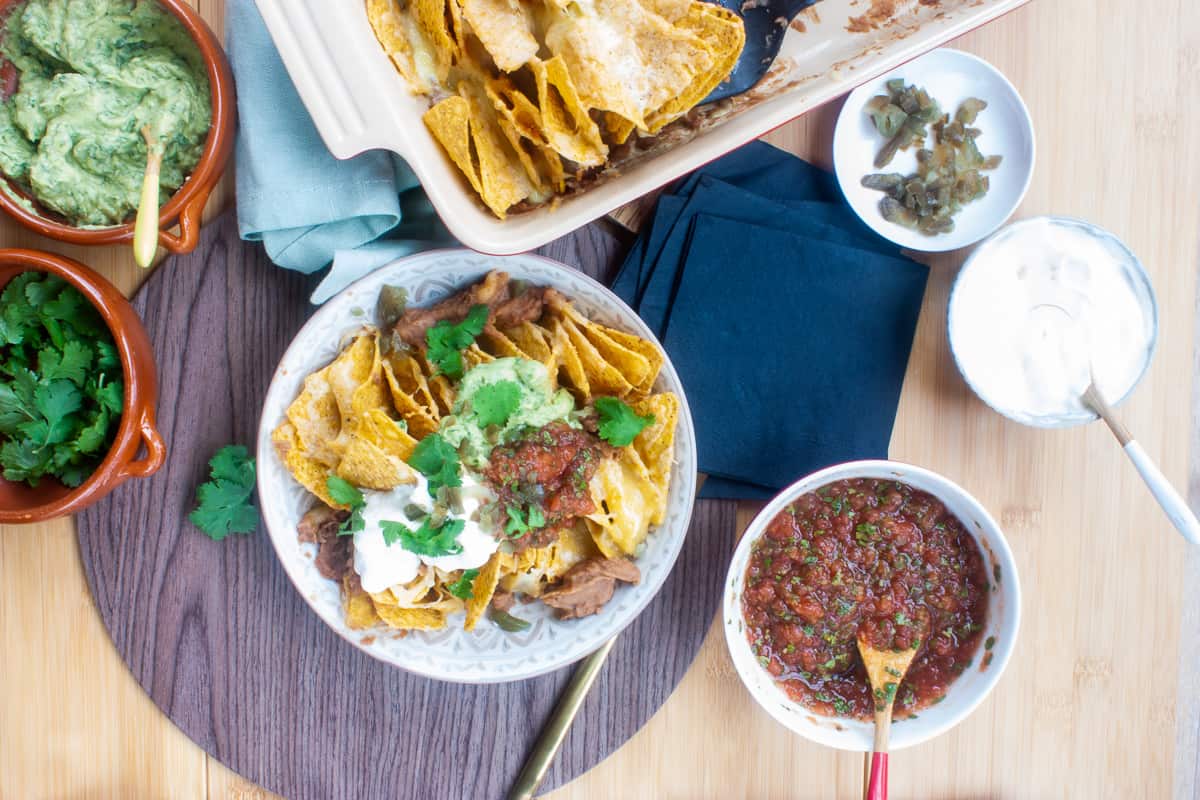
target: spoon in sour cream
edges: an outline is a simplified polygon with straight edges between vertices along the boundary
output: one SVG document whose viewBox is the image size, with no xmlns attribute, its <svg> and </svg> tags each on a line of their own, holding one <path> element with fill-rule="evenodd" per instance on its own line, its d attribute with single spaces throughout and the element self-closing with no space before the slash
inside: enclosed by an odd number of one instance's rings
<svg viewBox="0 0 1200 800">
<path fill-rule="evenodd" d="M 1083 403 L 1101 417 L 1118 441 L 1157 501 L 1179 532 L 1192 544 L 1200 544 L 1200 522 L 1181 496 L 1146 452 L 1117 417 L 1114 410 L 1104 398 L 1093 380 L 1081 398 Z"/>
<path fill-rule="evenodd" d="M 157 251 L 158 235 L 160 176 L 164 148 L 149 124 L 140 129 L 147 145 L 147 162 L 134 229 L 133 248 L 135 262 L 142 268 L 148 268 L 152 263 Z"/>
</svg>

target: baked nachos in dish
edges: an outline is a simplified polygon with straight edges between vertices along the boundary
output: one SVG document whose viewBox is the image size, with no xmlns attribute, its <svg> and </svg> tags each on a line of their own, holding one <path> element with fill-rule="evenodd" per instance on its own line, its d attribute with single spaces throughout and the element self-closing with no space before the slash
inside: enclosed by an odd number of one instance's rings
<svg viewBox="0 0 1200 800">
<path fill-rule="evenodd" d="M 402 290 L 386 286 L 379 296 L 378 324 L 357 330 L 331 364 L 305 377 L 302 389 L 271 436 L 275 449 L 291 474 L 317 501 L 298 523 L 299 539 L 316 544 L 316 566 L 324 577 L 340 583 L 346 624 L 355 630 L 381 625 L 405 631 L 445 628 L 454 613 L 465 610 L 464 629 L 472 631 L 484 614 L 506 631 L 524 629 L 518 603 L 541 601 L 567 620 L 598 613 L 621 582 L 638 583 L 637 559 L 645 541 L 665 516 L 680 402 L 674 393 L 653 391 L 664 358 L 655 343 L 590 321 L 553 288 L 526 285 L 495 270 L 473 285 L 428 308 L 407 308 Z"/>
<path fill-rule="evenodd" d="M 740 15 L 702 0 L 366 0 L 367 16 L 379 42 L 413 92 L 431 99 L 424 123 L 485 204 L 497 216 L 544 203 L 589 181 L 610 162 L 611 149 L 625 144 L 632 135 L 652 135 L 689 112 L 729 75 L 742 51 L 746 35 Z"/>
</svg>

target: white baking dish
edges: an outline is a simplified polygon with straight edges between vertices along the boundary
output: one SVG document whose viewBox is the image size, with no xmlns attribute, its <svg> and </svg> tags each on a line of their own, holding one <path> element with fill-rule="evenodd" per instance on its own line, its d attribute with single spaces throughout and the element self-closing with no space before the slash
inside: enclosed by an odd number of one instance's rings
<svg viewBox="0 0 1200 800">
<path fill-rule="evenodd" d="M 898 12 L 886 23 L 862 32 L 851 32 L 851 18 L 865 16 L 876 3 L 868 0 L 824 0 L 793 22 L 771 74 L 750 93 L 705 108 L 699 127 L 673 130 L 671 147 L 655 147 L 614 175 L 557 204 L 499 219 L 486 210 L 426 129 L 421 118 L 428 105 L 427 98 L 411 95 L 377 42 L 366 18 L 364 0 L 256 0 L 285 64 L 326 145 L 337 158 L 348 158 L 371 148 L 396 151 L 413 168 L 445 223 L 463 244 L 486 253 L 509 254 L 531 250 L 588 223 L 914 57 L 1024 4 L 1027 0 L 946 0 L 930 5 L 914 0 L 894 0 Z"/>
</svg>

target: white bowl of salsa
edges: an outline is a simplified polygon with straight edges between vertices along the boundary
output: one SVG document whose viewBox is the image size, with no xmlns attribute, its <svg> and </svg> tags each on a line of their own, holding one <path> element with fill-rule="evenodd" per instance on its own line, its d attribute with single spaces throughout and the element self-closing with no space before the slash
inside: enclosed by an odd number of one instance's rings
<svg viewBox="0 0 1200 800">
<path fill-rule="evenodd" d="M 898 692 L 890 748 L 898 749 L 922 743 L 954 727 L 982 703 L 998 681 L 1013 651 L 1020 620 L 1020 586 L 1012 553 L 996 521 L 976 499 L 952 481 L 923 468 L 890 461 L 857 461 L 830 467 L 803 478 L 784 490 L 753 519 L 735 553 L 726 578 L 723 614 L 727 645 L 739 676 L 758 704 L 780 723 L 814 742 L 845 750 L 871 751 L 873 734 L 872 699 L 854 642 L 858 631 L 896 647 L 917 647 L 918 653 Z"/>
</svg>

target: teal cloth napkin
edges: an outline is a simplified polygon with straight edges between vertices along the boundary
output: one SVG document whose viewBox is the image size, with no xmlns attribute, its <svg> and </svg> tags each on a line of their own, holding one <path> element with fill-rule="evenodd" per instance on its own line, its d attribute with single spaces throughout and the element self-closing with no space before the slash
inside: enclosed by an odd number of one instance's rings
<svg viewBox="0 0 1200 800">
<path fill-rule="evenodd" d="M 313 303 L 321 303 L 358 278 L 395 259 L 426 249 L 454 243 L 424 195 L 414 174 L 402 160 L 384 151 L 371 151 L 347 160 L 337 160 L 325 147 L 282 62 L 253 0 L 229 0 L 227 7 L 228 50 L 237 85 L 239 124 L 236 146 L 236 188 L 240 236 L 247 241 L 261 241 L 274 264 L 309 274 L 333 265 L 312 296 Z"/>
</svg>

